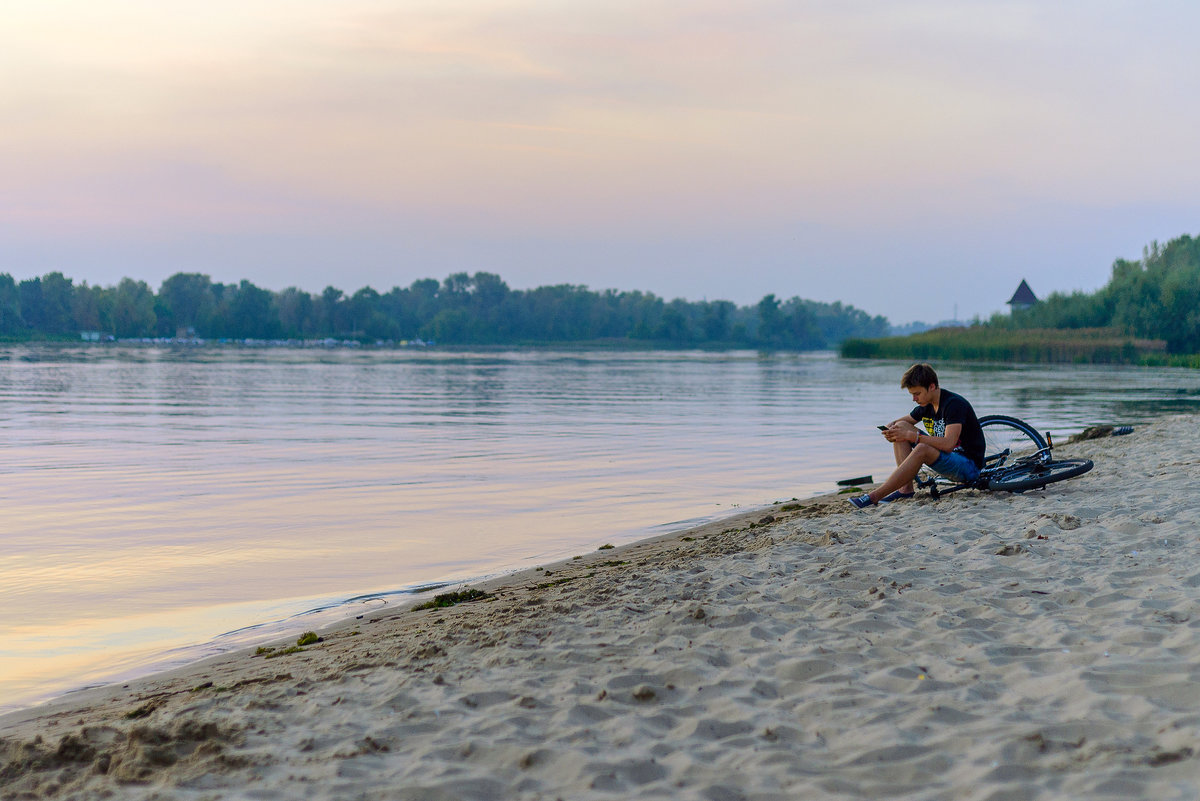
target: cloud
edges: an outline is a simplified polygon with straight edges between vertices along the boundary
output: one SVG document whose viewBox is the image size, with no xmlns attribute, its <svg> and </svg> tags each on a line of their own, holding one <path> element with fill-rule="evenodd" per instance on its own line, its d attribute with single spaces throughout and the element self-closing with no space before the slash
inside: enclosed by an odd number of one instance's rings
<svg viewBox="0 0 1200 801">
<path fill-rule="evenodd" d="M 1200 13 L 1184 3 L 1081 3 L 838 0 L 717 2 L 542 0 L 254 0 L 157 4 L 112 0 L 18 3 L 0 30 L 0 70 L 22 78 L 0 86 L 0 180 L 9 190 L 1 201 L 8 224 L 48 238 L 72 231 L 102 239 L 123 236 L 281 236 L 280 254 L 291 231 L 379 236 L 374 253 L 400 253 L 411 230 L 432 232 L 422 251 L 456 264 L 471 262 L 461 243 L 512 247 L 512 263 L 550 239 L 561 254 L 617 236 L 622 261 L 661 252 L 685 262 L 688 241 L 707 255 L 722 238 L 745 248 L 786 248 L 759 263 L 831 262 L 841 238 L 861 243 L 861 265 L 894 257 L 892 243 L 903 240 L 911 264 L 943 229 L 982 231 L 993 225 L 1046 237 L 1045 217 L 1111 219 L 1112 209 L 1165 204 L 1186 214 L 1196 209 L 1198 59 L 1189 37 Z M 787 231 L 809 232 L 809 244 L 788 245 Z"/>
<path fill-rule="evenodd" d="M 1140 146 L 1094 75 L 1119 76 L 1127 89 L 1144 89 L 1144 82 L 1096 57 L 1115 37 L 1087 37 L 1089 20 L 1018 4 L 882 3 L 701 3 L 682 8 L 666 3 L 464 3 L 444 5 L 351 2 L 320 13 L 308 3 L 281 28 L 266 23 L 284 16 L 284 5 L 260 0 L 246 5 L 245 19 L 226 10 L 198 27 L 188 10 L 150 13 L 148 36 L 124 3 L 125 14 L 90 15 L 101 30 L 64 65 L 54 59 L 82 42 L 79 22 L 49 40 L 43 61 L 52 89 L 6 117 L 22 161 L 87 172 L 87 164 L 187 160 L 264 187 L 284 187 L 395 212 L 473 213 L 482 207 L 505 219 L 626 214 L 633 182 L 655 203 L 640 216 L 658 219 L 664 201 L 688 202 L 697 191 L 734 196 L 737 202 L 712 204 L 727 214 L 760 215 L 786 203 L 819 220 L 906 197 L 947 213 L 987 201 L 971 191 L 1004 185 L 1013 194 L 1053 191 L 1091 198 L 1099 187 L 1153 171 L 1163 144 L 1176 151 L 1183 143 L 1167 129 L 1151 147 Z M 1064 49 L 1061 34 L 1070 25 L 1086 44 Z M 1127 170 L 1111 167 L 1118 150 L 1132 156 Z"/>
</svg>

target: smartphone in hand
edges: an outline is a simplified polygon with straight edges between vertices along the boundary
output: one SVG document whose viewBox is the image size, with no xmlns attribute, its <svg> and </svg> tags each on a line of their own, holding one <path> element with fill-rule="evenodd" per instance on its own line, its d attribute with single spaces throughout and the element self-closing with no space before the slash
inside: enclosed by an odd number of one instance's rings
<svg viewBox="0 0 1200 801">
<path fill-rule="evenodd" d="M 889 430 L 889 427 L 884 425 L 878 425 L 877 428 L 882 431 L 886 431 Z"/>
</svg>

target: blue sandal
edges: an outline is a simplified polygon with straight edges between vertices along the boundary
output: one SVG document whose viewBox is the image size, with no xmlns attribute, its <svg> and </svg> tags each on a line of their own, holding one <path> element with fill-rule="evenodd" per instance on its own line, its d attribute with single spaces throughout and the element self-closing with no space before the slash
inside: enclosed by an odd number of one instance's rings
<svg viewBox="0 0 1200 801">
<path fill-rule="evenodd" d="M 862 494 L 864 495 L 849 498 L 848 501 L 858 509 L 862 509 L 875 504 L 868 494 Z"/>
</svg>

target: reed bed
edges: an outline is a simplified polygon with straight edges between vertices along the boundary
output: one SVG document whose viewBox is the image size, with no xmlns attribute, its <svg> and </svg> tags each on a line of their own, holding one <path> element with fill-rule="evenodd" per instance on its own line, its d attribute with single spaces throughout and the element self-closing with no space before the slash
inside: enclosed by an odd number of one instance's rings
<svg viewBox="0 0 1200 801">
<path fill-rule="evenodd" d="M 940 328 L 908 336 L 877 339 L 848 339 L 841 345 L 840 353 L 845 358 L 891 358 L 917 361 L 950 360 L 1028 363 L 1173 364 L 1180 358 L 1166 353 L 1166 343 L 1162 340 L 1141 339 L 1112 328 L 1076 329 L 1038 329 L 1008 330 L 979 326 Z M 1186 366 L 1200 366 L 1200 357 L 1185 357 L 1197 362 Z"/>
</svg>

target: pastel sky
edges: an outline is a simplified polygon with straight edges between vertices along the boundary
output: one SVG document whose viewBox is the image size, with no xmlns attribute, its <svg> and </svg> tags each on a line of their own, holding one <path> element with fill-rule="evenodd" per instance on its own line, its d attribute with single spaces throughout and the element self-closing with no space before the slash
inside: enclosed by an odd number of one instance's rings
<svg viewBox="0 0 1200 801">
<path fill-rule="evenodd" d="M 561 282 L 751 304 L 767 293 L 849 303 L 899 323 L 998 312 L 1023 276 L 1039 294 L 1101 287 L 1115 257 L 1138 258 L 1148 242 L 1200 231 L 1200 47 L 1200 4 L 1179 1 L 755 0 L 15 0 L 3 4 L 0 28 L 0 270 L 19 279 L 59 270 L 78 281 L 108 285 L 127 275 L 157 285 L 176 271 L 198 271 L 225 282 L 246 278 L 267 289 L 388 288 L 459 271 L 499 273 L 515 289 Z"/>
</svg>

